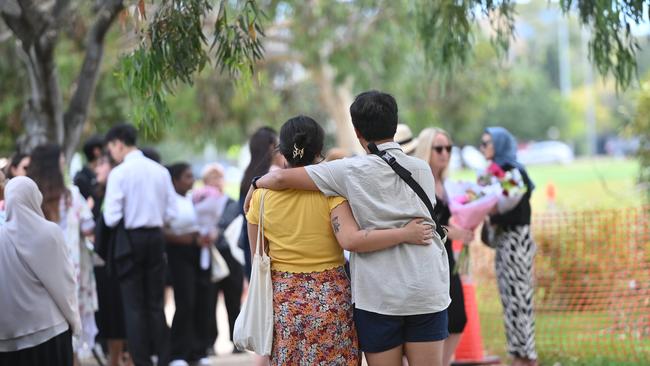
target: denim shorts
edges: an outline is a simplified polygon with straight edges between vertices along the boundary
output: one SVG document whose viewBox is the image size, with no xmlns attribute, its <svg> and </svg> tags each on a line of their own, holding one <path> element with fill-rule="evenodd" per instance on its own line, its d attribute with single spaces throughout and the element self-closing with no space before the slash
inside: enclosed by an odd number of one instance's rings
<svg viewBox="0 0 650 366">
<path fill-rule="evenodd" d="M 383 352 L 409 342 L 429 342 L 445 340 L 448 336 L 448 318 L 446 309 L 439 312 L 425 314 L 402 316 L 385 315 L 354 308 L 354 321 L 356 326 L 359 342 L 360 349 L 364 352 L 374 353 Z"/>
</svg>

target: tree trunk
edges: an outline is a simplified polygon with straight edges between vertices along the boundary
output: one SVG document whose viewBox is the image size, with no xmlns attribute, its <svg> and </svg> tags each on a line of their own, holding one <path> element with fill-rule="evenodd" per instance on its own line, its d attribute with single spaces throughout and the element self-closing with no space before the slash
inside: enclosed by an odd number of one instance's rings
<svg viewBox="0 0 650 366">
<path fill-rule="evenodd" d="M 365 151 L 359 143 L 352 124 L 349 112 L 349 107 L 353 101 L 351 89 L 352 81 L 350 78 L 338 86 L 335 82 L 335 70 L 328 64 L 323 62 L 320 67 L 314 70 L 313 75 L 314 79 L 318 85 L 320 98 L 325 108 L 330 114 L 331 119 L 334 124 L 338 147 L 345 149 L 351 154 L 365 154 Z"/>
<path fill-rule="evenodd" d="M 52 23 L 50 18 L 45 17 L 39 13 L 34 4 L 25 0 L 17 3 L 13 11 L 1 13 L 2 17 L 17 39 L 18 52 L 26 68 L 30 85 L 30 93 L 23 109 L 22 116 L 25 132 L 18 140 L 18 149 L 23 152 L 29 152 L 36 146 L 48 141 L 60 143 L 63 141 L 63 113 L 62 100 L 54 58 L 54 48 L 57 38 L 57 32 L 50 27 Z"/>
<path fill-rule="evenodd" d="M 87 116 L 88 111 L 92 100 L 99 75 L 100 67 L 104 51 L 104 39 L 107 32 L 119 13 L 123 8 L 123 0 L 111 0 L 105 2 L 104 6 L 99 10 L 96 20 L 91 29 L 88 35 L 86 43 L 86 55 L 80 73 L 76 82 L 76 89 L 70 102 L 69 107 L 64 116 L 65 133 L 63 142 L 64 150 L 67 159 L 71 158 L 79 142 Z"/>
<path fill-rule="evenodd" d="M 0 14 L 18 40 L 19 52 L 28 72 L 30 87 L 30 92 L 21 116 L 24 124 L 24 134 L 19 138 L 18 147 L 21 152 L 29 152 L 37 145 L 48 142 L 60 144 L 68 162 L 79 143 L 99 74 L 99 68 L 103 55 L 104 39 L 108 30 L 123 7 L 123 0 L 106 0 L 99 5 L 96 19 L 87 37 L 85 58 L 79 75 L 76 81 L 75 88 L 69 107 L 64 113 L 63 103 L 54 56 L 54 51 L 57 41 L 60 23 L 66 14 L 68 4 L 68 0 L 58 0 L 49 11 L 44 11 L 31 0 L 5 0 L 9 1 L 0 8 Z"/>
</svg>

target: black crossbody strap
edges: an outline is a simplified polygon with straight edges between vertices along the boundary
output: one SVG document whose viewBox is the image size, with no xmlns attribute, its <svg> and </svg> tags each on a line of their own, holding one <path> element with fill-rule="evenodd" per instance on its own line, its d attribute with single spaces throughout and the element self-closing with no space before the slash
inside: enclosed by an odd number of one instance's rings
<svg viewBox="0 0 650 366">
<path fill-rule="evenodd" d="M 372 142 L 367 145 L 371 153 L 378 156 L 388 164 L 395 172 L 399 176 L 404 180 L 419 197 L 423 202 L 429 211 L 432 219 L 436 224 L 436 230 L 442 239 L 446 236 L 446 231 L 437 221 L 433 205 L 429 198 L 421 186 L 413 179 L 411 172 L 398 163 L 394 156 L 384 150 L 380 151 L 374 142 Z"/>
</svg>

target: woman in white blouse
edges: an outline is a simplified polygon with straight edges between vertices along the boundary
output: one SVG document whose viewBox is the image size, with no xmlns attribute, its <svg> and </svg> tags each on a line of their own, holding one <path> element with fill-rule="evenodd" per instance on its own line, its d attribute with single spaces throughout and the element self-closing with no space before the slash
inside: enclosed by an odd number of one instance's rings
<svg viewBox="0 0 650 366">
<path fill-rule="evenodd" d="M 170 273 L 174 290 L 174 297 L 176 309 L 172 323 L 171 334 L 171 366 L 186 365 L 190 363 L 209 364 L 204 340 L 207 338 L 210 297 L 214 288 L 210 281 L 210 264 L 209 247 L 212 241 L 208 234 L 201 234 L 193 204 L 187 194 L 192 187 L 194 182 L 193 174 L 189 164 L 182 162 L 168 166 L 174 188 L 177 194 L 177 214 L 165 229 L 165 237 L 167 241 L 167 254 Z"/>
<path fill-rule="evenodd" d="M 61 229 L 56 224 L 46 220 L 41 209 L 42 196 L 33 180 L 26 177 L 15 177 L 5 187 L 6 223 L 0 229 L 0 267 L 2 271 L 0 278 L 0 352 L 0 366 L 43 365 L 72 365 L 73 356 L 71 334 L 80 332 L 81 326 L 78 310 L 74 272 L 64 241 Z"/>
</svg>

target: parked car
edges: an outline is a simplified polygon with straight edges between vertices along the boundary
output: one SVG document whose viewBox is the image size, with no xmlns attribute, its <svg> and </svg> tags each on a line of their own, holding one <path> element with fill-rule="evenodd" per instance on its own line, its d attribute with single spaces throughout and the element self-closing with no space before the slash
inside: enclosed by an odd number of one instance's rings
<svg viewBox="0 0 650 366">
<path fill-rule="evenodd" d="M 517 158 L 523 165 L 548 164 L 556 163 L 567 164 L 574 160 L 574 154 L 572 148 L 565 143 L 558 141 L 542 141 L 528 144 L 518 150 Z"/>
</svg>

